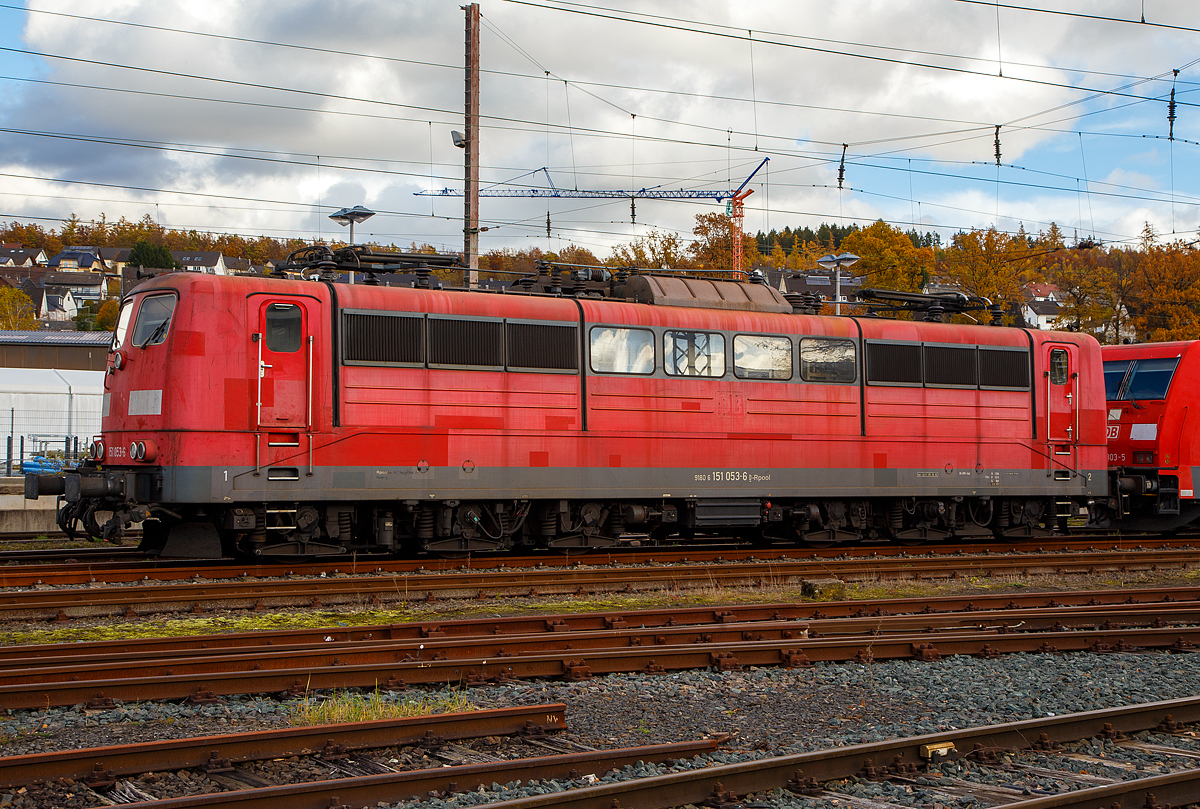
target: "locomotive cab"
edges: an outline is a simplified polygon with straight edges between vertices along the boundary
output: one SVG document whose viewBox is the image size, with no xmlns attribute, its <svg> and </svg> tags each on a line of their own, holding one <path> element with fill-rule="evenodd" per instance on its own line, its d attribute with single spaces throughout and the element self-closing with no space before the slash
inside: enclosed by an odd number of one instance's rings
<svg viewBox="0 0 1200 809">
<path fill-rule="evenodd" d="M 1173 530 L 1200 518 L 1200 505 L 1195 498 L 1193 476 L 1196 440 L 1196 416 L 1189 416 L 1189 403 L 1196 400 L 1196 374 L 1200 369 L 1200 352 L 1197 341 L 1103 347 L 1110 489 L 1106 515 L 1120 520 L 1121 527 L 1136 530 Z"/>
</svg>

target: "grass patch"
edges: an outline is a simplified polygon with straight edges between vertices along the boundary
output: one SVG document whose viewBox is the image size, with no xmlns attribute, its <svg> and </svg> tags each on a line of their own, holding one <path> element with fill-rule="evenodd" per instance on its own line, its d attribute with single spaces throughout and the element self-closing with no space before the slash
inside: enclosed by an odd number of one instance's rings
<svg viewBox="0 0 1200 809">
<path fill-rule="evenodd" d="M 454 692 L 448 695 L 401 696 L 388 692 L 375 691 L 367 694 L 344 692 L 335 692 L 329 695 L 317 695 L 307 696 L 289 706 L 289 716 L 294 724 L 309 725 L 360 722 L 375 720 L 405 718 L 479 710 L 478 706 L 460 692 Z"/>
</svg>

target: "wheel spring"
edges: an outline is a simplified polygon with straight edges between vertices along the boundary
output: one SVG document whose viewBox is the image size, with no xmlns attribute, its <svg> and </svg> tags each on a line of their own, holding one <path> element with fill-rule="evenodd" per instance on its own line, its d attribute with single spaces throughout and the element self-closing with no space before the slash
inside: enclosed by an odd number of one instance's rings
<svg viewBox="0 0 1200 809">
<path fill-rule="evenodd" d="M 352 530 L 352 515 L 350 511 L 340 511 L 338 514 L 338 523 L 339 537 L 349 538 Z"/>
<path fill-rule="evenodd" d="M 428 509 L 423 509 L 416 515 L 416 531 L 419 539 L 432 539 L 434 536 L 435 522 L 435 515 L 433 511 Z"/>
</svg>

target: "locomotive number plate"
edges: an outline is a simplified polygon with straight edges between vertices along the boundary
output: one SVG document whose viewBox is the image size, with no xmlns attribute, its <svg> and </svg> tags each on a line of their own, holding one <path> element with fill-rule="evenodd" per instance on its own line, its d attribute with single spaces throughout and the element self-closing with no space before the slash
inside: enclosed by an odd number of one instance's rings
<svg viewBox="0 0 1200 809">
<path fill-rule="evenodd" d="M 694 482 L 736 482 L 759 483 L 768 482 L 772 479 L 770 473 L 742 470 L 713 470 L 708 472 L 694 473 Z"/>
</svg>

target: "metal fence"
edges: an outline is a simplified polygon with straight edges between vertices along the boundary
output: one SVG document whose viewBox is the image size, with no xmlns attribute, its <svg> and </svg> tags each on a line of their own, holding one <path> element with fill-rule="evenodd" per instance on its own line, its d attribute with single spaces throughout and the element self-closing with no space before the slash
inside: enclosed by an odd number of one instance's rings
<svg viewBox="0 0 1200 809">
<path fill-rule="evenodd" d="M 3 422 L 0 429 L 6 437 L 6 451 L 3 470 L 6 476 L 20 475 L 23 464 L 28 461 L 49 467 L 71 465 L 88 454 L 92 438 L 100 433 L 101 415 L 99 411 L 77 410 L 70 412 L 50 412 L 10 408 L 0 416 Z"/>
</svg>

